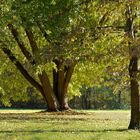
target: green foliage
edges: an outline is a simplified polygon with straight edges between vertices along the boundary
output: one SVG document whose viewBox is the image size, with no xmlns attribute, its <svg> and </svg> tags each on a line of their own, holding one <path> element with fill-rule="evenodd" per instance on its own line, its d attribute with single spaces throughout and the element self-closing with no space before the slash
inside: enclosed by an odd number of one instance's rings
<svg viewBox="0 0 140 140">
<path fill-rule="evenodd" d="M 12 1 L 3 1 L 1 5 L 2 11 L 0 25 L 1 32 L 0 37 L 0 45 L 1 49 L 4 46 L 9 48 L 20 62 L 24 65 L 30 74 L 38 81 L 38 79 L 36 75 L 40 73 L 44 70 L 46 70 L 51 80 L 52 78 L 51 74 L 53 69 L 57 70 L 55 65 L 53 62 L 54 59 L 66 59 L 64 60 L 71 59 L 73 62 L 78 60 L 83 59 L 83 55 L 88 55 L 89 49 L 93 48 L 88 44 L 93 43 L 88 38 L 89 34 L 89 30 L 85 31 L 86 24 L 87 12 L 85 12 L 86 7 L 86 3 L 83 1 L 71 1 L 73 0 L 65 1 L 53 1 L 35 0 L 27 1 L 29 0 L 16 1 L 18 0 Z M 31 52 L 30 46 L 29 42 L 25 33 L 25 28 L 33 30 L 34 35 L 37 45 L 39 48 L 38 52 L 34 56 L 38 62 L 37 64 L 32 67 L 30 65 L 26 60 L 26 59 L 22 54 L 19 48 L 17 43 L 10 32 L 7 25 L 12 23 L 19 33 L 19 40 L 23 42 L 26 46 L 29 51 Z M 6 88 L 8 82 L 9 86 L 6 91 L 7 95 L 10 95 L 8 99 L 12 98 L 13 100 L 17 100 L 17 95 L 11 96 L 11 88 L 14 89 L 16 87 L 19 93 L 25 93 L 27 87 L 24 81 L 19 74 L 15 79 L 12 73 L 10 80 L 10 76 L 3 84 Z M 74 83 L 78 83 L 73 81 L 69 89 L 71 96 L 72 96 L 76 90 L 76 95 L 79 95 L 79 87 Z M 9 84 L 13 77 L 15 81 L 20 79 L 21 82 L 16 82 L 15 86 L 11 84 Z M 44 37 L 40 29 L 40 25 L 47 35 L 47 41 Z M 9 65 L 12 69 L 14 66 L 8 61 L 7 66 L 5 63 L 6 71 Z M 21 96 L 24 100 L 27 99 L 26 94 L 25 97 Z M 14 69 L 11 70 L 15 73 L 17 71 Z M 10 68 L 6 73 L 11 72 Z M 24 84 L 24 88 L 20 87 Z M 5 75 L 4 81 L 7 77 Z M 1 77 L 3 74 L 1 72 Z M 5 70 L 2 71 L 5 72 Z"/>
<path fill-rule="evenodd" d="M 128 63 L 129 57 L 128 38 L 126 38 L 124 30 L 126 22 L 126 7 L 129 2 L 128 0 L 111 1 L 109 0 L 102 1 L 98 0 L 93 1 L 77 0 L 19 0 L 0 0 L 0 12 L 0 48 L 5 46 L 11 50 L 18 59 L 26 68 L 32 76 L 38 81 L 37 74 L 43 72 L 41 71 L 46 70 L 52 82 L 52 69 L 58 70 L 53 62 L 54 59 L 60 59 L 76 61 L 78 62 L 69 87 L 69 98 L 71 99 L 73 95 L 79 96 L 82 85 L 88 85 L 88 87 L 99 86 L 104 82 L 105 85 L 113 87 L 114 93 L 121 89 L 125 91 L 128 87 Z M 25 101 L 29 97 L 25 94 L 28 84 L 17 71 L 14 66 L 5 56 L 1 51 L 0 53 L 0 58 L 2 58 L 0 62 L 1 66 L 0 71 L 0 77 L 2 77 L 0 81 L 1 92 L 2 98 L 6 104 L 10 98 L 16 100 L 21 98 Z M 7 26 L 11 22 L 20 34 L 20 39 L 26 46 L 30 53 L 31 52 L 30 45 L 25 32 L 25 28 L 32 29 L 38 47 L 40 48 L 34 57 L 38 60 L 38 63 L 32 67 L 30 65 L 22 54 Z M 137 8 L 133 8 L 136 12 L 137 16 L 134 22 L 137 30 L 137 36 L 139 37 L 140 33 L 139 24 L 139 14 L 140 2 L 136 0 Z M 47 40 L 43 35 L 39 26 L 46 32 Z M 11 76 L 7 75 L 12 72 Z M 19 82 L 11 82 L 12 81 L 21 81 Z M 16 92 L 13 95 L 12 91 Z M 105 80 L 107 79 L 114 79 L 112 80 Z"/>
</svg>

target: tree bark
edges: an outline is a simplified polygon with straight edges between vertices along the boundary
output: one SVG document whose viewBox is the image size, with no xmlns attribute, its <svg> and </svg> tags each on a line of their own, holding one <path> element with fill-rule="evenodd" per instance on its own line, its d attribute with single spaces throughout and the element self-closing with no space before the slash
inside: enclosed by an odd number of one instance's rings
<svg viewBox="0 0 140 140">
<path fill-rule="evenodd" d="M 35 61 L 34 63 L 33 57 L 27 49 L 24 44 L 21 40 L 19 36 L 19 34 L 17 30 L 16 30 L 12 24 L 8 24 L 8 28 L 10 29 L 12 34 L 18 45 L 20 49 L 23 54 L 31 64 L 35 64 Z"/>
<path fill-rule="evenodd" d="M 61 105 L 61 109 L 65 110 L 70 109 L 69 104 L 68 106 L 67 96 L 68 88 L 72 75 L 74 70 L 75 64 L 71 64 L 71 65 L 67 67 L 66 73 L 64 79 L 64 91 L 62 97 Z"/>
<path fill-rule="evenodd" d="M 74 70 L 74 66 L 76 65 L 72 64 L 66 68 L 65 67 L 64 65 L 63 67 L 63 62 L 61 61 L 56 60 L 54 61 L 57 67 L 57 71 L 55 70 L 53 70 L 53 90 L 55 94 L 59 104 L 59 110 L 63 111 L 64 110 L 69 110 L 70 108 L 68 104 L 67 95 L 68 86 L 70 82 L 70 80 L 72 76 Z"/>
<path fill-rule="evenodd" d="M 135 16 L 133 15 L 135 15 L 134 11 L 133 11 L 136 7 L 135 3 L 131 3 L 127 8 L 126 15 L 127 20 L 126 21 L 126 25 L 125 29 L 126 35 L 129 41 L 128 40 L 129 48 L 130 59 L 129 70 L 130 82 L 131 94 L 131 118 L 130 123 L 128 129 L 139 129 L 140 127 L 140 115 L 139 111 L 140 107 L 139 91 L 138 74 L 138 56 L 139 54 L 138 49 L 138 45 L 134 43 L 136 39 L 135 40 L 135 36 L 134 25 L 133 27 L 134 21 L 133 23 Z"/>
<path fill-rule="evenodd" d="M 121 109 L 121 103 L 122 105 L 121 101 L 122 103 L 121 98 L 121 90 L 119 90 L 118 93 L 118 108 Z"/>
<path fill-rule="evenodd" d="M 43 90 L 47 99 L 48 111 L 57 111 L 57 102 L 55 98 L 54 93 L 52 88 L 48 77 L 45 71 L 42 72 L 42 73 L 38 75 L 42 85 Z"/>
<path fill-rule="evenodd" d="M 62 64 L 63 63 L 59 62 L 57 63 L 57 67 L 58 69 L 56 73 L 56 70 L 53 70 L 53 89 L 58 101 L 59 105 L 59 110 L 61 111 L 70 109 L 69 108 L 69 107 L 67 99 L 67 89 L 63 88 L 65 87 L 65 76 L 66 76 L 64 71 L 64 67 L 61 68 Z"/>
<path fill-rule="evenodd" d="M 139 129 L 140 127 L 140 121 L 139 110 L 140 104 L 139 97 L 140 99 L 139 94 L 139 87 L 137 75 L 138 75 L 138 58 L 136 57 L 132 57 L 130 61 L 129 69 L 130 79 L 131 95 L 131 118 L 130 123 L 128 128 L 131 129 Z"/>
</svg>

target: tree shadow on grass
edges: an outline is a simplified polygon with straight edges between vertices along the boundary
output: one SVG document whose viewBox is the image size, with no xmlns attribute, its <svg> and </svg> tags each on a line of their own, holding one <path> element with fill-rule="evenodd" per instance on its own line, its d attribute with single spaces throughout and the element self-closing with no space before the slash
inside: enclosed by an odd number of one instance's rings
<svg viewBox="0 0 140 140">
<path fill-rule="evenodd" d="M 63 133 L 93 133 L 91 132 L 95 133 L 99 133 L 114 132 L 126 132 L 129 130 L 127 129 L 111 129 L 97 130 L 85 130 L 81 129 L 83 130 L 28 130 L 30 131 L 26 130 L 14 130 L 16 131 L 10 130 L 8 130 L 4 131 L 6 130 L 2 130 L 1 129 L 0 134 L 5 133 L 12 134 L 17 133 L 15 134 L 20 133 L 51 133 L 49 132 L 54 133 L 58 133 L 56 132 Z"/>
</svg>

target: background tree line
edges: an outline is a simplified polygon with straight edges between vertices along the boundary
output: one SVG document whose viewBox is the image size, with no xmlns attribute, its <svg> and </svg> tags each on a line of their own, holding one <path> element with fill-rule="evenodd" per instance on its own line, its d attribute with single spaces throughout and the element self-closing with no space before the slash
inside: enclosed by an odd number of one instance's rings
<svg viewBox="0 0 140 140">
<path fill-rule="evenodd" d="M 91 87 L 89 88 L 85 86 L 83 86 L 80 91 L 79 95 L 78 96 L 74 96 L 70 98 L 69 98 L 68 102 L 71 108 L 76 109 L 91 109 L 98 110 L 117 109 L 122 109 L 127 110 L 125 109 L 130 109 L 130 94 L 129 90 L 121 91 L 119 90 L 115 92 L 114 91 L 112 88 L 103 86 L 97 87 Z M 27 91 L 26 91 L 29 99 L 25 101 L 15 101 L 11 100 L 10 102 L 11 104 L 10 106 L 6 106 L 1 102 L 0 108 L 23 108 L 28 109 L 26 108 L 37 109 L 42 109 L 47 107 L 43 99 L 41 98 L 36 98 L 33 96 L 35 91 L 34 90 L 32 87 L 28 87 Z"/>
</svg>

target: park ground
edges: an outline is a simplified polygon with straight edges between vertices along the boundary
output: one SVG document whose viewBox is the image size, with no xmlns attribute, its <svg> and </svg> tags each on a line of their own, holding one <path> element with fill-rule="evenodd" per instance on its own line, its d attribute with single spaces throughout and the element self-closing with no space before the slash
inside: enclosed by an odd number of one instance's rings
<svg viewBox="0 0 140 140">
<path fill-rule="evenodd" d="M 46 112 L 42 112 L 39 110 L 0 110 L 0 140 L 140 140 L 140 132 L 137 130 L 127 130 L 128 125 L 129 123 L 130 115 L 130 111 L 119 111 L 121 110 L 113 111 L 79 111 L 51 113 Z"/>
</svg>

